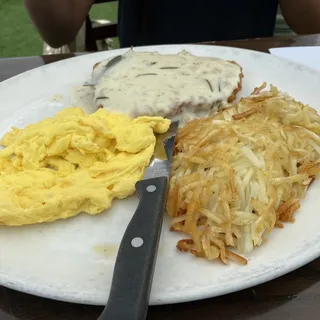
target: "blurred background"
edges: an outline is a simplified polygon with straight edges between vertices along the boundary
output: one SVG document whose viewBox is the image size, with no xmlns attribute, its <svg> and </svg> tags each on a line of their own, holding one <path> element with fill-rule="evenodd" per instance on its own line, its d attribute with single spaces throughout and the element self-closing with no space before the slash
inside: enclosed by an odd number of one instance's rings
<svg viewBox="0 0 320 320">
<path fill-rule="evenodd" d="M 23 0 L 0 0 L 0 57 L 9 57 L 28 56 L 54 53 L 54 50 L 44 44 L 31 22 L 24 7 Z M 117 22 L 117 12 L 118 2 L 112 2 L 110 3 L 97 4 L 92 7 L 90 14 L 90 17 L 93 23 Z M 277 16 L 275 35 L 291 34 L 293 33 L 286 24 L 283 19 L 280 9 Z M 99 47 L 102 49 L 109 49 L 116 48 L 119 46 L 117 38 L 105 39 L 105 45 L 100 43 Z"/>
</svg>

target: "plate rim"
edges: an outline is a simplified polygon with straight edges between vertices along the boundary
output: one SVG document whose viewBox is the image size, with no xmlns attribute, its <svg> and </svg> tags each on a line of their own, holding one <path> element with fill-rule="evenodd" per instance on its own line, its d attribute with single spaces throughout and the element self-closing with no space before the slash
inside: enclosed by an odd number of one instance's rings
<svg viewBox="0 0 320 320">
<path fill-rule="evenodd" d="M 222 48 L 231 49 L 236 51 L 252 53 L 269 57 L 269 58 L 283 62 L 289 65 L 298 66 L 302 68 L 319 74 L 320 76 L 320 71 L 311 67 L 295 61 L 274 55 L 266 52 L 255 50 L 250 49 L 227 46 L 204 44 L 178 44 L 160 45 L 140 46 L 134 47 L 131 49 L 136 50 L 134 49 L 142 50 L 150 48 L 165 48 L 169 47 L 174 48 L 182 48 L 178 50 L 184 50 L 184 47 L 188 47 L 217 48 Z M 2 86 L 3 85 L 7 85 L 9 82 L 14 81 L 20 78 L 33 73 L 40 69 L 44 70 L 60 64 L 64 64 L 68 61 L 75 61 L 84 57 L 91 56 L 97 56 L 103 53 L 109 54 L 111 51 L 110 57 L 112 57 L 114 52 L 116 56 L 118 52 L 130 50 L 131 48 L 127 47 L 126 48 L 122 48 L 110 50 L 84 53 L 77 56 L 71 57 L 50 63 L 36 67 L 13 76 L 0 82 L 0 91 Z"/>
</svg>

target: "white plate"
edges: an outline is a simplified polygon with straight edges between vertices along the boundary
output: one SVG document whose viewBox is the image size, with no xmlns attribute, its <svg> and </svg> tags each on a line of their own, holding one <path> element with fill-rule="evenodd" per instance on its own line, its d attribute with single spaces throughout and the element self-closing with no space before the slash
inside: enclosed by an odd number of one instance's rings
<svg viewBox="0 0 320 320">
<path fill-rule="evenodd" d="M 137 205 L 137 198 L 133 196 L 127 200 L 116 201 L 111 209 L 96 216 L 80 215 L 74 218 L 53 223 L 21 227 L 0 227 L 0 284 L 18 290 L 41 296 L 65 301 L 101 305 L 107 301 L 117 248 L 123 233 Z M 318 180 L 312 186 L 296 217 L 296 224 L 286 224 L 284 230 L 274 230 L 268 241 L 248 256 L 249 262 L 247 266 L 241 266 L 235 263 L 225 266 L 217 262 L 209 262 L 177 251 L 175 246 L 181 235 L 168 231 L 169 219 L 165 218 L 150 303 L 155 304 L 173 303 L 199 299 L 221 295 L 249 287 L 276 278 L 301 266 L 320 256 L 320 216 L 318 212 L 320 208 L 320 184 Z M 0 133 L 1 137 L 13 125 L 21 127 L 49 116 L 68 105 L 68 96 L 73 85 L 80 84 L 87 80 L 95 63 L 108 57 L 125 51 L 121 50 L 92 54 L 54 63 L 19 75 L 0 84 Z M 213 56 L 237 61 L 244 68 L 244 76 L 242 95 L 248 95 L 254 87 L 266 81 L 275 85 L 302 101 L 320 110 L 320 73 L 297 64 L 266 54 L 246 50 L 223 47 L 201 46 L 160 46 L 156 47 L 140 48 L 136 50 L 157 50 L 163 53 L 176 53 L 183 49 L 200 56 Z"/>
</svg>

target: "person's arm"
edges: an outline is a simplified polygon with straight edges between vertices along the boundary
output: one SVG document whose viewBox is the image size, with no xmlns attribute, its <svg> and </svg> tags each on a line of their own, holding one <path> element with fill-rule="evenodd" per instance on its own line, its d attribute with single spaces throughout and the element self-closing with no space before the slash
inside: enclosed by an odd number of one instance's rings
<svg viewBox="0 0 320 320">
<path fill-rule="evenodd" d="M 280 0 L 280 4 L 283 15 L 285 20 L 291 29 L 298 34 L 305 34 L 320 33 L 320 0 Z"/>
<path fill-rule="evenodd" d="M 74 40 L 88 13 L 94 0 L 24 0 L 26 8 L 29 13 L 32 20 L 45 42 L 51 46 L 56 48 L 69 43 Z"/>
</svg>

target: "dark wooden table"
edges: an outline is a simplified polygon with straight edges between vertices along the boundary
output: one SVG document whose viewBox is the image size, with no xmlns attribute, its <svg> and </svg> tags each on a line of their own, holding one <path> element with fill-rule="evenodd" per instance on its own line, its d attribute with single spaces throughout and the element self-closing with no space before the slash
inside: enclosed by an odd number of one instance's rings
<svg viewBox="0 0 320 320">
<path fill-rule="evenodd" d="M 175 305 L 149 307 L 148 320 L 168 320 L 179 319 L 188 320 L 241 319 L 274 320 L 278 319 L 295 320 L 311 320 L 320 318 L 320 258 L 303 267 L 282 277 L 256 287 L 220 297 L 194 302 Z M 17 292 L 0 286 L 0 320 L 18 319 L 31 320 L 93 320 L 97 318 L 102 309 L 101 307 L 79 305 L 53 301 Z M 311 46 L 320 45 L 320 35 L 293 37 L 283 37 L 226 42 L 212 43 L 205 43 L 209 45 L 224 45 L 268 52 L 268 48 L 286 46 Z M 22 72 L 39 66 L 73 56 L 74 55 L 63 55 L 53 56 L 6 59 L 0 59 L 0 81 L 4 80 Z"/>
</svg>

